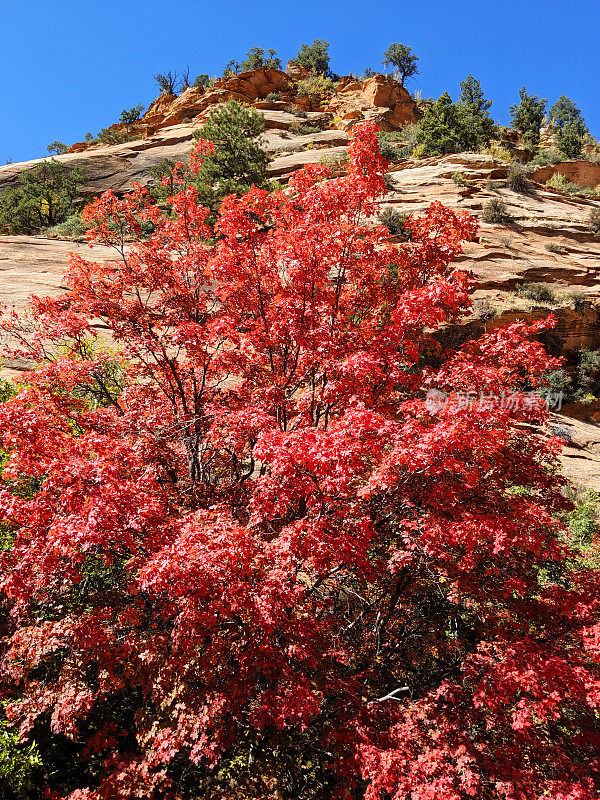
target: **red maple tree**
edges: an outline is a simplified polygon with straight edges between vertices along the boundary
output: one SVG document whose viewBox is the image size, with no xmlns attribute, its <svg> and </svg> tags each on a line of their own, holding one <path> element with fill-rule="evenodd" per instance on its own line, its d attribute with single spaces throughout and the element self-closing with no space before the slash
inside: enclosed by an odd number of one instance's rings
<svg viewBox="0 0 600 800">
<path fill-rule="evenodd" d="M 314 165 L 295 173 L 285 191 L 258 191 L 225 199 L 213 234 L 193 188 L 182 186 L 166 216 L 140 187 L 120 201 L 108 191 L 86 209 L 92 240 L 115 246 L 119 259 L 106 264 L 72 257 L 68 293 L 56 299 L 32 299 L 37 331 L 24 339 L 17 318 L 6 316 L 4 325 L 36 367 L 21 377 L 17 395 L 0 406 L 0 443 L 5 453 L 0 498 L 6 547 L 1 557 L 4 612 L 1 685 L 8 718 L 38 744 L 43 764 L 37 779 L 40 796 L 86 800 L 137 798 L 351 798 L 417 800 L 478 798 L 592 800 L 600 787 L 598 724 L 600 637 L 597 576 L 574 568 L 558 513 L 565 507 L 554 445 L 530 425 L 545 420 L 544 408 L 527 395 L 554 364 L 534 338 L 541 325 L 498 328 L 452 352 L 440 346 L 442 328 L 469 311 L 469 278 L 451 266 L 464 241 L 477 233 L 474 218 L 434 205 L 407 223 L 412 239 L 396 245 L 374 220 L 385 167 L 372 125 L 355 127 L 347 175 L 333 180 L 325 167 Z M 482 392 L 488 397 L 517 396 L 523 403 L 461 402 Z M 450 401 L 436 409 L 428 404 L 427 389 L 443 390 Z M 192 165 L 198 164 L 207 145 L 201 142 Z M 149 238 L 139 237 L 144 223 L 154 228 Z"/>
</svg>

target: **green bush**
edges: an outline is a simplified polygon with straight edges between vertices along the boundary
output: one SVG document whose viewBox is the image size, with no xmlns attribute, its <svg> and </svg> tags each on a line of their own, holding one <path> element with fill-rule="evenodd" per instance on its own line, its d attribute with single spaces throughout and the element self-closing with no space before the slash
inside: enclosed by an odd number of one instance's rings
<svg viewBox="0 0 600 800">
<path fill-rule="evenodd" d="M 454 183 L 458 186 L 465 187 L 469 185 L 463 173 L 461 172 L 457 172 L 452 175 L 452 179 Z"/>
<path fill-rule="evenodd" d="M 265 100 L 268 102 L 275 102 L 281 100 L 281 93 L 279 92 L 270 92 L 265 96 Z"/>
<path fill-rule="evenodd" d="M 88 227 L 79 214 L 75 214 L 70 216 L 64 221 L 48 228 L 47 233 L 58 237 L 73 238 L 84 236 Z"/>
<path fill-rule="evenodd" d="M 17 728 L 10 727 L 3 714 L 0 720 L 0 795 L 7 800 L 30 800 L 34 795 L 36 784 L 35 773 L 42 765 L 36 742 L 26 744 L 22 742 Z"/>
<path fill-rule="evenodd" d="M 63 154 L 69 151 L 69 147 L 63 143 L 59 141 L 54 141 L 47 147 L 47 151 L 52 154 Z"/>
<path fill-rule="evenodd" d="M 526 195 L 532 195 L 535 191 L 534 187 L 527 178 L 523 168 L 515 164 L 509 168 L 507 179 L 507 186 L 513 191 Z"/>
<path fill-rule="evenodd" d="M 40 163 L 32 169 L 21 173 L 19 177 L 20 187 L 8 189 L 0 193 L 0 232 L 12 234 L 34 234 L 43 229 L 64 221 L 78 210 L 79 205 L 78 198 L 83 176 L 78 168 L 69 169 L 54 159 Z"/>
<path fill-rule="evenodd" d="M 566 294 L 566 298 L 570 304 L 576 311 L 581 312 L 591 304 L 586 294 L 582 292 L 571 292 Z"/>
<path fill-rule="evenodd" d="M 561 394 L 563 402 L 570 402 L 573 398 L 573 385 L 571 377 L 563 368 L 552 371 L 546 374 L 543 379 L 543 384 L 550 394 L 556 395 Z"/>
<path fill-rule="evenodd" d="M 253 47 L 246 53 L 246 58 L 242 61 L 240 66 L 242 71 L 248 71 L 261 68 L 268 68 L 281 69 L 281 60 L 277 56 L 276 49 L 270 48 L 266 51 L 259 47 Z"/>
<path fill-rule="evenodd" d="M 588 223 L 590 228 L 595 236 L 600 236 L 600 207 L 594 207 L 590 212 L 588 219 Z"/>
<path fill-rule="evenodd" d="M 288 130 L 292 133 L 298 135 L 305 135 L 317 133 L 321 132 L 321 128 L 317 126 L 311 124 L 307 122 L 294 121 L 290 126 Z"/>
<path fill-rule="evenodd" d="M 556 189 L 567 193 L 574 194 L 581 193 L 582 187 L 571 181 L 564 175 L 557 172 L 548 179 L 545 185 L 550 188 Z"/>
<path fill-rule="evenodd" d="M 497 138 L 499 134 L 497 127 L 489 114 L 492 102 L 485 98 L 480 82 L 469 74 L 466 79 L 460 83 L 461 93 L 457 106 L 461 133 L 461 147 L 466 150 L 481 150 L 488 146 L 492 139 Z"/>
<path fill-rule="evenodd" d="M 415 136 L 415 155 L 421 157 L 446 154 L 470 150 L 480 150 L 489 145 L 497 130 L 488 112 L 491 103 L 484 98 L 479 81 L 468 75 L 467 80 L 461 83 L 462 90 L 460 103 L 453 103 L 449 94 L 445 92 L 435 102 L 428 104 Z"/>
<path fill-rule="evenodd" d="M 408 216 L 391 207 L 388 206 L 383 209 L 379 215 L 379 220 L 380 224 L 386 227 L 393 236 L 402 236 L 405 238 L 409 238 L 409 231 L 404 227 L 407 220 Z"/>
<path fill-rule="evenodd" d="M 459 113 L 457 107 L 452 101 L 449 94 L 445 92 L 432 104 L 428 106 L 422 119 L 415 138 L 415 154 L 421 157 L 459 152 L 462 146 L 462 136 Z"/>
<path fill-rule="evenodd" d="M 322 39 L 314 39 L 312 46 L 305 43 L 302 44 L 300 50 L 294 58 L 293 63 L 299 66 L 304 67 L 314 74 L 322 74 L 326 76 L 332 77 L 329 66 L 330 56 L 328 51 L 329 43 Z"/>
<path fill-rule="evenodd" d="M 578 158 L 581 154 L 584 139 L 588 131 L 580 110 L 572 100 L 562 94 L 548 112 L 548 116 L 552 123 L 558 130 L 557 140 L 560 151 L 568 158 Z"/>
<path fill-rule="evenodd" d="M 576 500 L 574 509 L 570 512 L 568 522 L 568 529 L 573 538 L 578 545 L 583 545 L 590 544 L 595 537 L 598 531 L 598 506 L 600 499 L 598 493 L 592 490 L 588 490 L 584 497 Z"/>
<path fill-rule="evenodd" d="M 317 74 L 313 74 L 308 78 L 298 81 L 297 86 L 297 92 L 298 96 L 306 96 L 312 99 L 324 99 L 332 95 L 335 88 L 335 84 L 332 78 L 322 73 Z"/>
<path fill-rule="evenodd" d="M 577 372 L 577 394 L 579 398 L 591 395 L 595 397 L 600 394 L 600 351 L 596 351 L 587 349 L 582 349 L 577 352 L 579 361 Z"/>
<path fill-rule="evenodd" d="M 121 112 L 120 121 L 128 125 L 140 120 L 142 113 L 144 109 L 144 104 L 141 103 L 128 110 L 126 108 Z"/>
<path fill-rule="evenodd" d="M 378 138 L 381 155 L 388 161 L 392 162 L 398 159 L 399 155 L 399 148 L 392 144 L 392 139 L 384 133 L 378 133 Z"/>
<path fill-rule="evenodd" d="M 95 142 L 107 145 L 116 145 L 125 143 L 136 139 L 136 136 L 125 129 L 118 130 L 110 129 L 102 129 L 96 138 Z"/>
<path fill-rule="evenodd" d="M 207 74 L 199 74 L 195 79 L 192 85 L 196 88 L 206 89 L 210 87 L 214 83 L 214 79 L 213 79 Z"/>
<path fill-rule="evenodd" d="M 546 250 L 552 253 L 559 254 L 563 254 L 566 252 L 566 248 L 553 242 L 544 245 Z"/>
<path fill-rule="evenodd" d="M 538 149 L 531 162 L 536 165 L 541 166 L 551 165 L 559 163 L 564 160 L 563 156 L 554 148 L 538 148 Z"/>
<path fill-rule="evenodd" d="M 292 105 L 289 105 L 285 107 L 284 111 L 296 117 L 301 118 L 307 118 L 307 112 Z"/>
<path fill-rule="evenodd" d="M 556 296 L 553 290 L 548 285 L 541 283 L 523 283 L 516 290 L 518 295 L 535 302 L 551 303 L 556 300 Z"/>
<path fill-rule="evenodd" d="M 505 224 L 511 221 L 512 217 L 508 211 L 507 206 L 501 198 L 493 198 L 485 204 L 482 211 L 482 220 L 487 223 L 494 223 Z"/>
</svg>

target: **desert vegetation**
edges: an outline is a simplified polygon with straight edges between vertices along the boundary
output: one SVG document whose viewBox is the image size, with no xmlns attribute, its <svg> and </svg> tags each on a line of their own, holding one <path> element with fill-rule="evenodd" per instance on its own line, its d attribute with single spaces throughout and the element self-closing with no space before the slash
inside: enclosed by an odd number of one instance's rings
<svg viewBox="0 0 600 800">
<path fill-rule="evenodd" d="M 530 426 L 547 418 L 544 403 L 530 388 L 567 387 L 569 377 L 537 340 L 550 321 L 499 327 L 445 354 L 435 347 L 437 330 L 470 311 L 469 280 L 452 262 L 477 232 L 476 218 L 433 203 L 422 216 L 408 217 L 389 209 L 376 219 L 386 166 L 373 124 L 355 125 L 346 172 L 336 179 L 323 163 L 295 172 L 286 190 L 263 188 L 256 112 L 231 104 L 213 113 L 201 132 L 185 174 L 177 164 L 164 164 L 166 199 L 139 188 L 121 199 L 108 191 L 82 211 L 90 241 L 115 248 L 120 260 L 104 263 L 73 256 L 63 297 L 33 299 L 34 337 L 10 314 L 1 321 L 6 335 L 35 367 L 3 389 L 0 406 L 2 460 L 2 594 L 5 619 L 1 783 L 10 796 L 38 799 L 49 789 L 59 798 L 167 798 L 292 796 L 306 800 L 352 794 L 369 797 L 448 792 L 481 795 L 500 783 L 537 795 L 592 797 L 600 781 L 594 758 L 595 696 L 600 680 L 594 633 L 600 621 L 595 604 L 597 497 L 565 497 L 553 446 Z M 598 390 L 599 353 L 581 351 L 573 385 L 583 397 Z M 453 401 L 482 390 L 529 401 L 494 405 Z M 238 149 L 237 169 L 227 174 L 225 153 Z M 98 334 L 98 322 L 110 335 L 110 346 Z"/>
</svg>

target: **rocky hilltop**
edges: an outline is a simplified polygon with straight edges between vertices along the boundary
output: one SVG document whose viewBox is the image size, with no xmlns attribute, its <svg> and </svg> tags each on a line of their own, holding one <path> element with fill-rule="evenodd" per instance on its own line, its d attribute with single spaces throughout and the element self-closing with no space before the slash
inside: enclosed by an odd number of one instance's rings
<svg viewBox="0 0 600 800">
<path fill-rule="evenodd" d="M 275 158 L 271 170 L 273 175 L 286 174 L 304 163 L 327 154 L 314 155 L 314 150 L 341 147 L 347 143 L 347 129 L 359 119 L 375 120 L 382 130 L 396 130 L 419 119 L 418 107 L 405 88 L 391 78 L 379 75 L 360 81 L 350 77 L 340 79 L 333 95 L 324 103 L 321 96 L 299 94 L 298 81 L 305 77 L 305 71 L 298 69 L 285 72 L 275 69 L 258 69 L 227 79 L 218 79 L 209 91 L 191 86 L 178 96 L 161 94 L 150 106 L 142 119 L 129 125 L 119 122 L 106 130 L 117 134 L 126 132 L 130 140 L 122 144 L 100 146 L 84 142 L 73 145 L 68 153 L 56 156 L 58 161 L 70 167 L 79 167 L 87 180 L 83 190 L 92 196 L 108 189 L 118 193 L 127 192 L 135 180 L 145 186 L 150 180 L 150 168 L 165 158 L 186 161 L 194 145 L 193 132 L 206 120 L 211 109 L 220 103 L 234 100 L 250 105 L 263 114 L 265 122 L 264 146 Z M 0 190 L 17 185 L 20 172 L 34 167 L 42 158 L 0 167 Z M 305 136 L 290 133 L 300 119 L 322 130 L 321 134 Z M 279 99 L 267 101 L 273 94 Z"/>
</svg>

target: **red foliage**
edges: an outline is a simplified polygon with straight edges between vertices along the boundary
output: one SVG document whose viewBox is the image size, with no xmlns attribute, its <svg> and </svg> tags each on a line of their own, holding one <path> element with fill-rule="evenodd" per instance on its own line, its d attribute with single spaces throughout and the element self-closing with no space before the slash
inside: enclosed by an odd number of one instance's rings
<svg viewBox="0 0 600 800">
<path fill-rule="evenodd" d="M 397 800 L 478 798 L 592 800 L 600 787 L 598 748 L 598 596 L 596 575 L 568 573 L 568 550 L 556 512 L 564 508 L 554 446 L 523 423 L 545 419 L 540 404 L 450 403 L 436 413 L 427 405 L 426 388 L 435 386 L 456 401 L 465 393 L 527 393 L 554 364 L 525 324 L 494 330 L 456 353 L 442 351 L 435 332 L 467 311 L 469 280 L 450 264 L 476 230 L 474 219 L 434 203 L 423 217 L 411 220 L 412 241 L 393 246 L 386 230 L 373 224 L 384 168 L 372 126 L 356 127 L 347 176 L 333 180 L 322 166 L 295 173 L 288 190 L 226 198 L 217 221 L 215 246 L 192 187 L 171 198 L 174 215 L 166 219 L 141 188 L 121 201 L 108 192 L 87 209 L 93 239 L 116 246 L 119 261 L 99 264 L 73 256 L 64 297 L 33 301 L 40 329 L 20 348 L 39 365 L 24 376 L 18 395 L 0 407 L 0 441 L 6 453 L 0 504 L 15 541 L 2 555 L 2 590 L 7 611 L 1 678 L 8 716 L 39 744 L 52 796 L 77 800 L 139 798 L 393 798 Z M 146 220 L 155 226 L 151 237 L 128 246 Z M 110 350 L 97 337 L 100 323 L 110 332 Z M 67 769 L 56 753 L 70 753 Z M 4 323 L 18 336 L 15 319 Z"/>
</svg>

